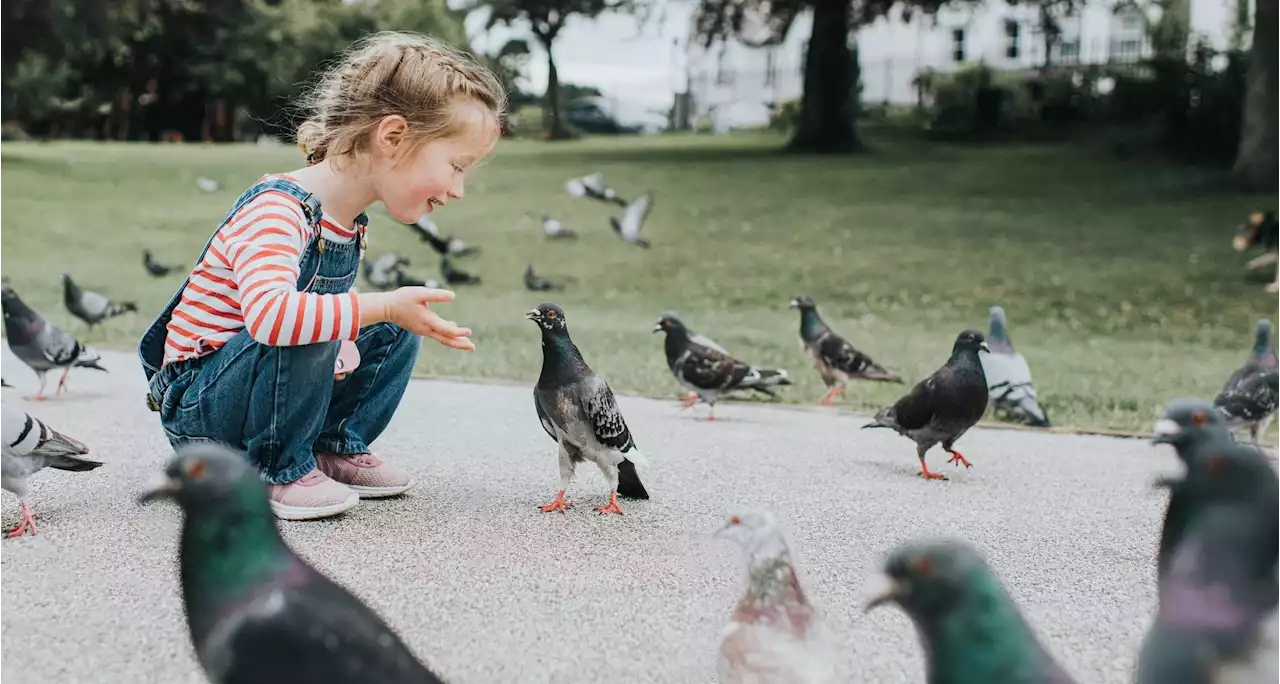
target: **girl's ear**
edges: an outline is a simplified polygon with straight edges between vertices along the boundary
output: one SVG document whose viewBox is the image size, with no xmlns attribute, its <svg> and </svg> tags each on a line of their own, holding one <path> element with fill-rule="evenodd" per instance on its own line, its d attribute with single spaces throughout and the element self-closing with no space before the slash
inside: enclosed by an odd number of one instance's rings
<svg viewBox="0 0 1280 684">
<path fill-rule="evenodd" d="M 389 158 L 396 155 L 398 147 L 405 141 L 408 130 L 408 121 L 401 115 L 391 115 L 383 118 L 375 131 L 373 145 L 376 154 Z"/>
</svg>

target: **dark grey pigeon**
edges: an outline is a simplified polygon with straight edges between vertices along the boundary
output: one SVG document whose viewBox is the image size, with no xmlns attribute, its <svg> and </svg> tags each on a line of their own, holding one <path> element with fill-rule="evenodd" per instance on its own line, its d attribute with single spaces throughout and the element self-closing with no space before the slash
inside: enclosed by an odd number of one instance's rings
<svg viewBox="0 0 1280 684">
<path fill-rule="evenodd" d="M 602 173 L 595 172 L 582 177 L 571 179 L 565 183 L 566 192 L 571 196 L 578 197 L 587 197 L 608 203 L 612 203 L 622 206 L 626 206 L 626 201 L 618 196 L 614 190 L 606 185 Z"/>
<path fill-rule="evenodd" d="M 63 273 L 62 278 L 64 286 L 64 303 L 68 311 L 91 327 L 106 319 L 114 317 L 129 312 L 137 312 L 137 307 L 134 302 L 115 302 L 100 294 L 92 291 L 82 289 L 76 285 L 67 273 Z"/>
<path fill-rule="evenodd" d="M 902 379 L 898 374 L 879 365 L 867 355 L 854 348 L 850 343 L 830 329 L 819 315 L 813 298 L 807 295 L 799 295 L 791 300 L 790 307 L 799 309 L 801 313 L 800 336 L 801 346 L 811 357 L 818 372 L 830 391 L 818 402 L 822 405 L 831 405 L 850 379 L 861 379 L 885 382 L 901 383 Z"/>
<path fill-rule="evenodd" d="M 449 256 L 444 256 L 441 261 L 441 274 L 446 284 L 451 285 L 465 285 L 480 284 L 481 280 L 480 276 L 474 276 L 453 266 Z"/>
<path fill-rule="evenodd" d="M 652 208 L 653 196 L 652 192 L 645 192 L 630 203 L 625 205 L 624 214 L 621 220 L 615 217 L 610 217 L 610 223 L 614 231 L 626 242 L 645 248 L 650 248 L 650 243 L 647 239 L 639 237 L 639 233 L 643 226 Z"/>
<path fill-rule="evenodd" d="M 1247 427 L 1254 443 L 1259 444 L 1259 433 L 1265 433 L 1276 412 L 1280 397 L 1278 389 L 1277 358 L 1271 320 L 1261 318 L 1257 323 L 1254 343 L 1250 356 L 1240 368 L 1233 372 L 1214 402 L 1233 428 Z"/>
<path fill-rule="evenodd" d="M 865 428 L 889 427 L 915 441 L 921 466 L 921 476 L 927 479 L 948 479 L 944 476 L 928 471 L 924 456 L 932 446 L 941 442 L 944 449 L 953 456 L 947 462 L 970 467 L 969 461 L 959 452 L 952 448 L 955 441 L 980 420 L 986 409 L 988 388 L 978 353 L 989 351 L 982 332 L 970 329 L 961 332 L 956 339 L 951 356 L 946 363 L 928 378 L 922 381 L 892 406 L 881 410 Z"/>
<path fill-rule="evenodd" d="M 84 444 L 53 429 L 45 423 L 22 410 L 6 404 L 0 404 L 0 431 L 3 437 L 3 448 L 0 463 L 0 486 L 19 497 L 22 514 L 22 521 L 6 535 L 11 538 L 20 536 L 28 530 L 34 535 L 36 527 L 27 499 L 30 490 L 28 477 L 46 467 L 73 472 L 84 472 L 103 466 L 102 462 L 83 457 L 90 452 Z"/>
<path fill-rule="evenodd" d="M 375 259 L 366 259 L 363 263 L 363 273 L 366 281 L 373 287 L 381 291 L 395 289 L 398 285 L 403 266 L 408 265 L 409 260 L 394 252 L 388 252 Z"/>
<path fill-rule="evenodd" d="M 533 393 L 535 406 L 540 422 L 549 436 L 559 444 L 560 488 L 554 502 L 540 508 L 545 512 L 564 511 L 572 506 L 564 498 L 577 462 L 592 461 L 601 469 L 610 485 L 611 495 L 609 504 L 596 509 L 600 514 L 623 513 L 617 502 L 617 496 L 647 500 L 649 496 L 635 467 L 647 465 L 630 432 L 605 379 L 592 371 L 571 339 L 567 329 L 563 310 L 551 303 L 544 303 L 526 313 L 526 318 L 535 322 L 540 327 L 543 361 L 541 373 Z"/>
<path fill-rule="evenodd" d="M 558 291 L 564 289 L 559 285 L 551 282 L 542 277 L 535 274 L 531 264 L 526 264 L 523 276 L 524 285 L 528 291 Z"/>
<path fill-rule="evenodd" d="M 1074 684 L 1074 680 L 1049 653 L 987 562 L 969 544 L 956 540 L 910 542 L 891 552 L 884 566 L 884 590 L 865 606 L 868 611 L 890 602 L 898 604 L 916 626 L 926 659 L 926 681 L 930 684 Z"/>
<path fill-rule="evenodd" d="M 406 224 L 420 239 L 429 243 L 435 251 L 444 256 L 464 256 L 478 253 L 480 248 L 469 245 L 459 238 L 452 236 L 443 236 L 438 227 L 431 218 L 429 214 L 424 214 L 418 221 Z"/>
<path fill-rule="evenodd" d="M 150 249 L 143 249 L 144 266 L 149 274 L 154 277 L 161 278 L 166 276 L 177 267 L 169 266 L 156 262 Z"/>
<path fill-rule="evenodd" d="M 59 329 L 32 310 L 18 297 L 10 284 L 0 286 L 5 332 L 10 347 L 16 356 L 35 371 L 40 380 L 40 388 L 34 399 L 43 400 L 47 372 L 55 368 L 64 368 L 57 390 L 59 394 L 66 389 L 67 375 L 72 367 L 83 367 L 106 371 L 99 363 L 101 356 L 97 351 L 84 345 L 71 335 Z"/>
<path fill-rule="evenodd" d="M 1260 501 L 1241 501 L 1205 512 L 1176 548 L 1165 583 L 1160 589 L 1160 606 L 1139 652 L 1136 684 L 1274 684 L 1280 680 L 1280 626 L 1276 622 L 1276 604 L 1280 594 L 1276 586 L 1276 559 L 1280 554 L 1275 508 Z"/>
<path fill-rule="evenodd" d="M 263 481 L 242 455 L 209 443 L 183 447 L 166 467 L 164 482 L 141 497 L 140 503 L 161 499 L 174 499 L 184 510 L 179 556 L 180 579 L 190 636 L 199 662 L 210 681 L 216 684 L 277 684 L 290 681 L 317 684 L 376 682 L 383 684 L 439 684 L 442 680 L 421 664 L 395 631 L 358 598 L 320 573 L 293 552 L 280 536 Z"/>
<path fill-rule="evenodd" d="M 756 389 L 770 394 L 769 387 L 792 384 L 786 370 L 780 369 L 761 368 L 739 361 L 726 352 L 697 343 L 681 320 L 674 315 L 666 314 L 654 325 L 653 332 L 666 332 L 664 350 L 669 369 L 680 384 L 693 392 L 696 398 L 685 401 L 684 408 L 690 407 L 700 399 L 711 406 L 707 420 L 714 420 L 714 405 L 721 397 L 734 391 Z"/>
</svg>

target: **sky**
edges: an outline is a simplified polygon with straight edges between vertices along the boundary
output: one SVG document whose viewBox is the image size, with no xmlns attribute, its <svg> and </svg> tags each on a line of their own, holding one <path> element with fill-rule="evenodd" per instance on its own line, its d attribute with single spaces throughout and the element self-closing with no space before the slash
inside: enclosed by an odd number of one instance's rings
<svg viewBox="0 0 1280 684">
<path fill-rule="evenodd" d="M 561 82 L 595 86 L 603 93 L 615 115 L 626 122 L 645 120 L 665 121 L 665 116 L 647 111 L 655 108 L 665 112 L 672 104 L 676 85 L 684 82 L 683 49 L 693 2 L 668 0 L 664 2 L 665 16 L 656 15 L 643 24 L 631 14 L 605 14 L 591 20 L 572 17 L 555 41 L 554 52 Z M 545 93 L 547 74 L 546 54 L 526 26 L 496 27 L 486 34 L 484 29 L 485 15 L 477 11 L 466 18 L 473 52 L 494 53 L 510 38 L 526 38 L 532 50 L 522 88 L 535 93 Z M 679 38 L 679 46 L 673 49 L 672 38 Z"/>
</svg>

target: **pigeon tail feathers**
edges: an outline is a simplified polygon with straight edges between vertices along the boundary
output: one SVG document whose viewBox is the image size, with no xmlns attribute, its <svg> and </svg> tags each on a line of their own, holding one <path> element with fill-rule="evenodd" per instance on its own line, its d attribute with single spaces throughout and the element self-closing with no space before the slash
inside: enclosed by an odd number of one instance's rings
<svg viewBox="0 0 1280 684">
<path fill-rule="evenodd" d="M 617 494 L 625 498 L 649 500 L 649 495 L 639 477 L 635 463 L 630 460 L 633 456 L 639 455 L 639 451 L 634 449 L 627 453 L 627 458 L 618 465 L 618 479 Z"/>
</svg>

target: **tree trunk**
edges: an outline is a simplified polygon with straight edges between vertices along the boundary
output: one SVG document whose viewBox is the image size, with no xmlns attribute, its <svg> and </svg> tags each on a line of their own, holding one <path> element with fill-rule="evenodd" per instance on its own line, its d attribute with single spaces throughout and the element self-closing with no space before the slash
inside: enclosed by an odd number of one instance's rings
<svg viewBox="0 0 1280 684">
<path fill-rule="evenodd" d="M 572 137 L 564 122 L 561 100 L 561 88 L 558 76 L 558 72 L 552 52 L 553 36 L 546 36 L 539 34 L 538 36 L 547 54 L 548 64 L 548 75 L 547 90 L 544 98 L 546 109 L 545 115 L 547 139 L 552 140 L 563 140 Z"/>
<path fill-rule="evenodd" d="M 825 153 L 845 153 L 861 151 L 863 147 L 856 130 L 853 97 L 853 68 L 848 42 L 850 19 L 850 0 L 817 0 L 813 6 L 813 26 L 806 56 L 801 108 L 798 124 L 788 146 L 790 151 Z"/>
<path fill-rule="evenodd" d="M 1278 97 L 1277 76 L 1278 49 L 1277 40 L 1277 0 L 1257 0 L 1249 68 L 1246 82 L 1240 142 L 1233 172 L 1237 180 L 1245 189 L 1263 192 L 1275 192 L 1277 188 L 1277 101 Z"/>
</svg>

